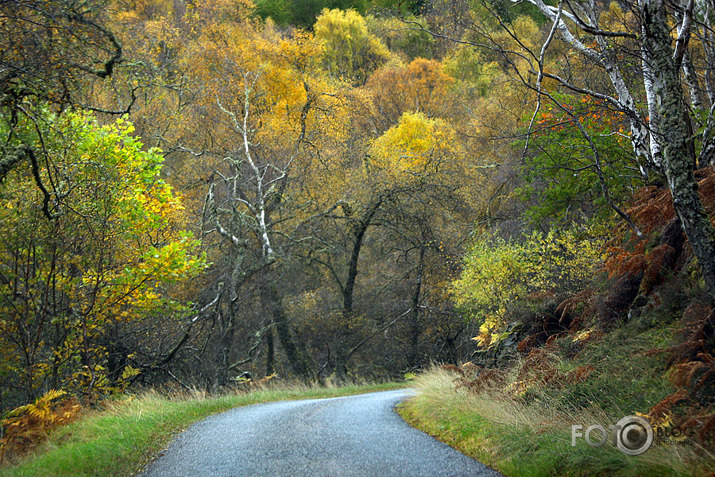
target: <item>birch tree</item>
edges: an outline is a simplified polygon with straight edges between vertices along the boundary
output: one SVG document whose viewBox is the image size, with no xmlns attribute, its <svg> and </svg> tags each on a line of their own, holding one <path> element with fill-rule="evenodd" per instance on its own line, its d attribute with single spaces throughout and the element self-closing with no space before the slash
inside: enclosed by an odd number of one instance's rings
<svg viewBox="0 0 715 477">
<path fill-rule="evenodd" d="M 273 31 L 254 22 L 250 14 L 250 5 L 245 5 L 245 14 L 237 14 L 236 1 L 204 2 L 188 21 L 195 33 L 180 61 L 184 64 L 197 91 L 195 101 L 189 106 L 185 123 L 174 135 L 174 150 L 185 155 L 185 162 L 192 162 L 209 183 L 202 215 L 203 236 L 213 243 L 212 255 L 217 261 L 215 283 L 226 283 L 226 299 L 215 323 L 219 344 L 217 385 L 228 383 L 228 373 L 251 360 L 236 354 L 240 346 L 237 331 L 242 325 L 241 316 L 257 300 L 265 312 L 258 335 L 269 339 L 276 332 L 292 372 L 305 379 L 312 379 L 312 367 L 292 329 L 275 276 L 291 255 L 287 249 L 298 208 L 292 197 L 291 184 L 304 157 L 322 141 L 324 119 L 330 114 L 335 96 L 316 67 L 322 50 L 309 34 L 297 32 L 282 39 Z M 222 12 L 232 15 L 228 20 L 218 21 Z"/>
<path fill-rule="evenodd" d="M 601 2 L 594 0 L 560 0 L 554 5 L 538 0 L 523 0 L 537 9 L 546 19 L 543 40 L 539 45 L 524 37 L 495 10 L 493 2 L 484 1 L 468 15 L 456 19 L 467 33 L 464 38 L 449 39 L 493 52 L 536 95 L 534 119 L 545 101 L 561 106 L 552 94 L 558 90 L 591 97 L 607 104 L 626 118 L 629 128 L 629 139 L 643 179 L 648 182 L 654 174 L 664 176 L 673 197 L 673 204 L 701 267 L 705 283 L 711 295 L 715 298 L 715 230 L 709 220 L 697 191 L 694 170 L 712 164 L 714 113 L 712 67 L 713 63 L 712 6 L 707 1 L 685 0 L 667 2 L 660 0 L 640 0 L 636 2 Z M 497 41 L 493 30 L 505 31 L 508 41 Z M 598 150 L 593 144 L 594 167 L 598 168 Z M 587 130 L 579 127 L 588 143 L 592 143 Z M 624 219 L 629 220 L 615 204 L 614 208 Z M 600 74 L 608 80 L 605 84 L 597 79 Z M 436 31 L 435 36 L 449 37 Z"/>
<path fill-rule="evenodd" d="M 277 234 L 276 227 L 281 219 L 277 217 L 292 168 L 305 140 L 308 115 L 316 99 L 304 82 L 305 101 L 298 117 L 297 133 L 287 148 L 281 151 L 260 149 L 257 136 L 259 122 L 252 117 L 256 110 L 255 99 L 257 84 L 261 79 L 261 73 L 247 72 L 243 74 L 243 101 L 237 112 L 217 99 L 218 108 L 228 120 L 227 124 L 231 131 L 235 148 L 227 151 L 223 158 L 226 168 L 215 172 L 216 179 L 209 187 L 204 214 L 206 233 L 216 232 L 231 246 L 233 259 L 230 289 L 231 311 L 225 317 L 222 334 L 227 356 L 232 338 L 238 302 L 237 289 L 253 277 L 275 264 L 279 257 L 274 241 Z M 304 356 L 294 342 L 285 312 L 282 307 L 275 283 L 263 279 L 261 286 L 263 290 L 261 297 L 268 302 L 266 306 L 270 309 L 283 348 L 294 372 L 304 378 L 312 379 L 312 371 Z M 233 363 L 225 361 L 222 368 L 228 370 L 233 368 Z M 253 249 L 254 244 L 258 244 L 258 250 Z"/>
<path fill-rule="evenodd" d="M 621 14 L 621 27 L 614 28 L 616 22 L 603 22 L 609 15 L 603 4 L 594 0 L 580 1 L 559 1 L 556 6 L 549 6 L 541 0 L 528 0 L 552 22 L 551 34 L 543 44 L 536 64 L 537 88 L 544 77 L 555 80 L 559 85 L 575 92 L 607 100 L 628 116 L 631 128 L 631 139 L 635 155 L 646 157 L 646 166 L 654 168 L 664 174 L 673 197 L 673 204 L 701 267 L 706 286 L 715 298 L 715 232 L 698 194 L 694 171 L 696 167 L 709 165 L 709 157 L 700 157 L 702 152 L 711 150 L 713 113 L 711 106 L 699 148 L 695 141 L 695 121 L 701 101 L 690 49 L 695 25 L 700 25 L 704 31 L 710 31 L 710 5 L 705 1 L 686 0 L 668 3 L 662 0 L 644 0 L 626 4 L 630 10 Z M 543 58 L 554 35 L 591 60 L 594 65 L 604 69 L 612 86 L 612 91 L 599 91 L 579 86 L 575 82 L 545 70 Z M 640 81 L 627 82 L 619 64 L 617 52 L 623 51 L 623 39 L 640 48 Z M 636 108 L 636 97 L 645 98 L 646 110 Z M 685 92 L 688 78 L 690 82 L 691 101 L 689 106 Z M 596 43 L 592 46 L 587 46 L 583 37 L 592 37 Z M 675 39 L 671 33 L 671 24 L 677 25 Z M 703 46 L 707 52 L 710 46 L 705 42 Z M 611 5 L 610 10 L 620 11 Z"/>
</svg>

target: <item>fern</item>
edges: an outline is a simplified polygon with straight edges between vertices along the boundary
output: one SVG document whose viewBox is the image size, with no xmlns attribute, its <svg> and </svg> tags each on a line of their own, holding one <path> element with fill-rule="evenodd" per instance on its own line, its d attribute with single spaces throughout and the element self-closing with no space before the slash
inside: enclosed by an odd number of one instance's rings
<svg viewBox="0 0 715 477">
<path fill-rule="evenodd" d="M 66 391 L 53 389 L 36 399 L 34 403 L 29 403 L 16 408 L 8 413 L 6 418 L 0 422 L 4 430 L 4 437 L 0 442 L 0 464 L 14 457 L 22 455 L 46 438 L 51 430 L 72 420 L 80 410 L 80 406 L 75 399 L 64 400 L 60 404 L 59 399 L 67 395 Z"/>
</svg>

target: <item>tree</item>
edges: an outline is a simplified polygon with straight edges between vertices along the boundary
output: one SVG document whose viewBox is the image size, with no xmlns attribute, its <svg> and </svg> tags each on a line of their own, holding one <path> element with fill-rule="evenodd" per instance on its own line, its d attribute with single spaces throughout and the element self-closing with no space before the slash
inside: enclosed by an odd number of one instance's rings
<svg viewBox="0 0 715 477">
<path fill-rule="evenodd" d="M 344 10 L 355 9 L 363 14 L 369 2 L 366 0 L 256 0 L 257 13 L 263 18 L 271 18 L 277 23 L 281 25 L 292 25 L 307 28 L 312 27 L 316 19 L 324 9 L 340 9 Z"/>
<path fill-rule="evenodd" d="M 701 267 L 707 289 L 715 298 L 715 230 L 709 220 L 698 194 L 694 173 L 695 167 L 710 165 L 713 148 L 713 115 L 704 113 L 708 106 L 701 93 L 714 90 L 707 72 L 711 65 L 712 38 L 710 34 L 711 16 L 707 2 L 686 1 L 669 4 L 660 0 L 621 4 L 590 1 L 570 1 L 549 5 L 541 0 L 528 0 L 548 21 L 549 29 L 540 42 L 519 32 L 519 20 L 505 19 L 490 1 L 484 1 L 468 16 L 456 19 L 471 36 L 453 39 L 494 52 L 522 83 L 536 94 L 536 115 L 544 102 L 551 102 L 561 108 L 561 103 L 553 97 L 554 88 L 564 89 L 574 94 L 590 96 L 607 104 L 625 118 L 634 156 L 638 161 L 643 181 L 649 181 L 654 174 L 664 174 L 672 194 L 676 211 Z M 600 152 L 578 120 L 572 117 L 598 162 Z M 575 58 L 571 62 L 556 61 L 564 48 Z M 677 24 L 677 37 L 671 38 L 670 24 Z M 701 57 L 706 60 L 699 70 L 693 59 Z M 700 42 L 690 41 L 695 36 Z"/>
<path fill-rule="evenodd" d="M 324 66 L 331 76 L 338 79 L 342 79 L 356 86 L 363 85 L 371 73 L 389 59 L 389 52 L 379 39 L 369 32 L 364 18 L 355 10 L 326 10 L 318 17 L 314 27 L 315 37 L 324 46 Z"/>
<path fill-rule="evenodd" d="M 487 233 L 474 239 L 464 258 L 463 269 L 459 278 L 452 283 L 452 289 L 457 303 L 467 317 L 479 323 L 479 335 L 475 338 L 480 345 L 486 346 L 497 343 L 506 328 L 508 314 L 517 305 L 528 301 L 529 296 L 538 292 L 559 293 L 582 289 L 588 285 L 594 274 L 602 265 L 601 256 L 602 240 L 586 231 L 578 233 L 570 231 L 562 233 L 534 233 L 516 240 L 505 240 Z"/>
<path fill-rule="evenodd" d="M 231 244 L 235 254 L 230 287 L 232 303 L 236 303 L 238 296 L 236 290 L 255 274 L 271 267 L 278 259 L 276 248 L 273 215 L 281 205 L 290 172 L 305 139 L 308 116 L 316 100 L 305 82 L 305 103 L 301 110 L 294 143 L 287 151 L 266 157 L 256 150 L 255 122 L 251 113 L 256 109 L 254 88 L 261 79 L 259 75 L 249 73 L 244 74 L 244 102 L 241 107 L 243 113 L 242 118 L 218 101 L 218 106 L 229 119 L 229 125 L 240 144 L 236 151 L 225 156 L 228 167 L 228 174 L 219 174 L 222 193 L 218 196 L 216 182 L 210 186 L 206 202 L 205 219 L 210 231 L 214 231 Z M 279 337 L 294 371 L 302 377 L 309 380 L 312 376 L 312 370 L 294 343 L 275 283 L 264 282 L 262 297 L 270 308 Z M 250 249 L 253 242 L 259 245 L 261 251 L 252 257 Z M 233 332 L 229 328 L 224 334 L 228 340 L 225 346 L 229 347 Z M 225 362 L 223 367 L 227 370 L 232 363 Z M 232 306 L 231 316 L 239 311 Z"/>
<path fill-rule="evenodd" d="M 441 64 L 437 61 L 419 58 L 414 60 L 405 66 L 386 66 L 376 71 L 370 78 L 366 86 L 372 93 L 378 124 L 378 130 L 383 131 L 397 123 L 405 112 L 419 112 L 432 117 L 443 116 L 450 102 L 446 101 L 447 90 L 455 81 L 445 73 Z"/>
<path fill-rule="evenodd" d="M 215 260 L 213 289 L 223 282 L 226 291 L 215 331 L 220 340 L 216 384 L 227 385 L 232 370 L 253 360 L 241 352 L 248 337 L 256 333 L 267 340 L 276 332 L 291 372 L 307 380 L 312 379 L 314 371 L 291 327 L 291 319 L 283 305 L 283 291 L 276 281 L 285 263 L 290 261 L 290 249 L 293 238 L 292 228 L 299 219 L 301 204 L 296 202 L 292 188 L 296 173 L 313 150 L 318 150 L 334 133 L 331 129 L 341 114 L 340 95 L 330 88 L 319 65 L 322 49 L 309 33 L 296 31 L 282 39 L 272 27 L 259 24 L 250 15 L 250 5 L 228 1 L 199 3 L 188 19 L 192 32 L 179 58 L 195 91 L 194 101 L 184 107 L 181 125 L 163 137 L 178 155 L 209 184 L 202 219 L 205 243 L 211 244 L 211 255 Z M 239 334 L 247 307 L 265 311 L 255 314 L 260 329 L 246 336 Z M 232 17 L 219 21 L 224 10 L 234 13 Z"/>
<path fill-rule="evenodd" d="M 559 102 L 558 107 L 551 104 L 543 106 L 536 117 L 529 141 L 529 150 L 524 159 L 523 175 L 527 183 L 519 192 L 529 203 L 530 209 L 528 215 L 532 223 L 549 224 L 556 227 L 563 227 L 592 220 L 603 220 L 609 218 L 615 210 L 620 211 L 626 220 L 631 220 L 617 205 L 627 200 L 634 189 L 643 184 L 624 127 L 623 115 L 614 111 L 601 101 L 592 98 L 552 93 L 553 98 Z"/>
<path fill-rule="evenodd" d="M 642 22 L 642 33 L 641 42 L 643 54 L 644 76 L 650 111 L 658 121 L 651 121 L 652 136 L 651 149 L 655 158 L 658 150 L 663 150 L 663 161 L 661 165 L 673 197 L 673 204 L 700 265 L 711 298 L 715 299 L 715 230 L 706 212 L 697 190 L 694 170 L 697 165 L 710 165 L 713 159 L 707 156 L 714 146 L 710 143 L 715 139 L 709 135 L 715 120 L 711 114 L 708 118 L 700 151 L 697 151 L 693 140 L 694 119 L 688 109 L 683 86 L 680 80 L 680 70 L 684 69 L 686 78 L 693 77 L 689 73 L 688 48 L 696 10 L 694 0 L 678 6 L 678 10 L 670 10 L 664 1 L 643 0 L 639 3 Z M 704 2 L 697 2 L 702 19 L 709 31 L 711 17 Z M 677 39 L 673 41 L 670 32 L 669 21 L 680 20 Z M 695 93 L 691 99 L 697 103 L 697 88 L 694 84 Z M 650 106 L 654 99 L 656 107 Z"/>
<path fill-rule="evenodd" d="M 405 113 L 398 123 L 371 143 L 368 156 L 346 168 L 340 163 L 327 165 L 334 168 L 331 192 L 314 201 L 320 207 L 308 225 L 318 230 L 313 230 L 312 242 L 320 244 L 305 253 L 307 259 L 326 268 L 336 284 L 339 295 L 340 314 L 332 342 L 331 367 L 340 380 L 347 376 L 350 359 L 378 332 L 407 317 L 410 313 L 401 313 L 393 320 L 373 326 L 362 317 L 364 312 L 356 306 L 356 291 L 362 258 L 370 237 L 369 230 L 379 228 L 384 231 L 396 226 L 396 210 L 408 210 L 413 203 L 438 207 L 442 198 L 460 188 L 462 182 L 474 177 L 465 165 L 465 153 L 455 139 L 456 133 L 445 120 L 427 118 L 423 113 Z M 335 234 L 330 238 L 325 236 L 326 230 Z"/>
<path fill-rule="evenodd" d="M 686 82 L 691 79 L 692 103 L 699 104 L 698 86 L 692 83 L 695 78 L 694 66 L 689 60 L 693 55 L 691 41 L 695 21 L 702 22 L 703 28 L 710 29 L 710 19 L 705 2 L 679 2 L 671 7 L 661 0 L 643 0 L 630 5 L 631 19 L 635 21 L 636 29 L 625 23 L 622 28 L 614 21 L 624 17 L 615 6 L 601 12 L 596 2 L 575 2 L 572 6 L 560 4 L 553 8 L 538 0 L 529 0 L 553 22 L 552 31 L 598 66 L 605 68 L 616 96 L 575 85 L 561 76 L 545 72 L 542 63 L 537 69 L 539 77 L 548 77 L 573 91 L 607 100 L 628 117 L 631 125 L 631 138 L 636 155 L 646 155 L 646 166 L 662 171 L 666 178 L 673 197 L 673 204 L 700 265 L 706 285 L 711 297 L 715 298 L 715 229 L 709 219 L 697 191 L 694 169 L 699 165 L 704 166 L 710 163 L 712 115 L 706 121 L 701 147 L 697 148 L 693 139 L 697 110 L 690 114 L 680 73 L 681 69 Z M 636 105 L 633 91 L 637 91 L 638 84 L 628 85 L 617 60 L 619 41 L 636 40 L 640 49 L 642 96 L 646 98 L 648 121 Z M 577 29 L 594 36 L 597 45 L 589 47 L 573 34 L 565 19 L 574 22 Z M 678 25 L 676 39 L 671 38 L 670 23 Z M 550 44 L 548 40 L 541 49 L 545 52 Z"/>
<path fill-rule="evenodd" d="M 88 2 L 80 0 L 43 1 L 39 0 L 24 1 L 8 0 L 0 3 L 0 117 L 10 135 L 0 146 L 0 182 L 18 163 L 27 162 L 37 171 L 36 178 L 40 176 L 39 165 L 35 162 L 27 144 L 19 144 L 12 140 L 13 128 L 21 116 L 37 112 L 32 110 L 37 106 L 51 104 L 60 109 L 87 102 L 82 90 L 87 78 L 108 78 L 124 60 L 122 46 L 116 37 L 106 26 L 106 1 Z M 54 201 L 59 199 L 50 185 L 38 182 L 37 186 L 48 196 L 54 194 Z"/>
<path fill-rule="evenodd" d="M 19 361 L 3 363 L 17 379 L 14 389 L 21 388 L 24 401 L 33 398 L 39 391 L 62 387 L 69 388 L 90 398 L 120 385 L 140 367 L 121 346 L 121 330 L 140 320 L 169 320 L 182 317 L 183 304 L 165 294 L 170 286 L 196 275 L 204 266 L 203 259 L 196 254 L 197 241 L 180 229 L 182 206 L 170 187 L 159 178 L 163 158 L 158 150 L 143 151 L 143 144 L 131 136 L 132 126 L 124 120 L 102 127 L 89 115 L 69 112 L 58 116 L 47 112 L 41 117 L 21 120 L 16 126 L 13 142 L 30 144 L 30 151 L 38 151 L 37 162 L 52 165 L 52 174 L 41 177 L 43 183 L 60 179 L 54 185 L 64 201 L 48 205 L 45 196 L 32 185 L 36 171 L 28 165 L 16 167 L 3 184 L 1 192 L 2 240 L 0 247 L 0 344 L 13 350 Z M 63 209 L 52 222 L 40 216 L 47 207 Z"/>
</svg>

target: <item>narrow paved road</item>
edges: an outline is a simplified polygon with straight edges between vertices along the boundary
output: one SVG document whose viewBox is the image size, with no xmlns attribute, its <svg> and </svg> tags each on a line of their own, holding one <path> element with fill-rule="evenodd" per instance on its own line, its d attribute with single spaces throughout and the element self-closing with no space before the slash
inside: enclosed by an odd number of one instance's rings
<svg viewBox="0 0 715 477">
<path fill-rule="evenodd" d="M 501 475 L 406 424 L 394 410 L 394 406 L 412 393 L 408 389 L 337 398 L 269 403 L 239 408 L 208 418 L 194 425 L 176 439 L 162 456 L 149 466 L 143 475 L 147 477 L 166 476 L 249 476 L 253 477 L 330 476 L 450 476 L 491 477 Z"/>
</svg>

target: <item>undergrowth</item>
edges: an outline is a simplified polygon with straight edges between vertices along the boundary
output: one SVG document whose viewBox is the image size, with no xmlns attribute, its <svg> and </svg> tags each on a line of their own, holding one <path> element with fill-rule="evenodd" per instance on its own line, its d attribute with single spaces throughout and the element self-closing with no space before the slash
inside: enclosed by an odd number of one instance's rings
<svg viewBox="0 0 715 477">
<path fill-rule="evenodd" d="M 674 325 L 637 332 L 638 323 L 634 323 L 589 340 L 573 353 L 574 335 L 553 339 L 543 348 L 536 348 L 511 367 L 504 369 L 490 369 L 472 365 L 436 367 L 417 377 L 415 384 L 420 394 L 400 408 L 401 415 L 411 424 L 509 476 L 583 475 L 624 476 L 705 476 L 715 472 L 715 457 L 707 441 L 698 440 L 696 435 L 686 441 L 664 440 L 639 456 L 625 455 L 609 442 L 601 447 L 591 447 L 580 437 L 573 447 L 571 425 L 601 425 L 607 429 L 625 416 L 638 415 L 653 419 L 653 411 L 670 400 L 679 388 L 664 376 L 668 363 L 668 353 L 652 353 L 653 348 L 669 346 Z M 661 422 L 662 427 L 673 423 Z"/>
<path fill-rule="evenodd" d="M 500 339 L 493 343 L 477 339 L 483 346 L 473 357 L 474 363 L 432 369 L 416 380 L 421 393 L 402 408 L 402 414 L 413 424 L 510 476 L 535 475 L 703 476 L 715 474 L 715 304 L 705 285 L 667 189 L 652 186 L 637 191 L 627 212 L 644 234 L 634 234 L 624 223 L 613 229 L 605 246 L 604 267 L 583 286 L 537 290 L 525 297 L 502 294 Z M 654 444 L 638 456 L 619 451 L 612 426 L 628 416 L 645 419 L 654 431 Z M 710 169 L 699 172 L 699 186 L 709 213 L 715 217 L 715 172 Z M 582 425 L 581 433 L 593 424 L 604 427 L 609 443 L 595 448 L 572 432 L 572 425 Z M 499 275 L 489 271 L 486 281 L 499 281 Z M 530 277 L 522 272 L 522 282 Z"/>
</svg>

